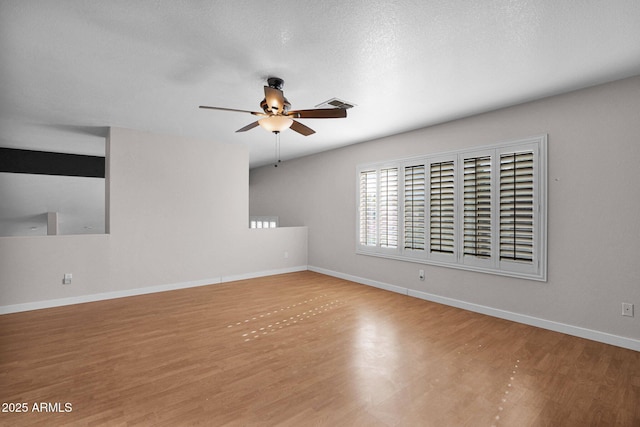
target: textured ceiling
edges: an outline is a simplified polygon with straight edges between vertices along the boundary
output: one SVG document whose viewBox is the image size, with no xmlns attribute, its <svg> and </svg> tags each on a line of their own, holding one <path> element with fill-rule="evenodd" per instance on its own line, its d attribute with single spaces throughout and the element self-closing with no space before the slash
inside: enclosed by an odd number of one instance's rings
<svg viewBox="0 0 640 427">
<path fill-rule="evenodd" d="M 285 80 L 284 92 L 294 109 L 312 108 L 334 96 L 356 104 L 346 119 L 302 121 L 318 132 L 306 138 L 291 131 L 282 132 L 281 152 L 284 160 L 352 143 L 356 143 L 640 73 L 640 2 L 636 0 L 587 1 L 515 0 L 276 1 L 76 0 L 0 0 L 0 146 L 101 155 L 106 127 L 115 126 L 249 145 L 252 167 L 274 161 L 274 136 L 259 128 L 238 135 L 234 131 L 255 120 L 251 115 L 198 109 L 201 104 L 257 111 L 267 76 L 278 76 Z"/>
<path fill-rule="evenodd" d="M 0 146 L 102 156 L 109 125 L 248 145 L 252 167 L 274 162 L 275 137 L 259 127 L 243 134 L 234 131 L 256 120 L 248 114 L 197 109 L 200 104 L 258 111 L 266 78 L 273 75 L 285 79 L 284 92 L 294 109 L 308 109 L 335 97 L 356 104 L 346 119 L 300 121 L 318 132 L 306 138 L 288 130 L 281 134 L 281 153 L 283 160 L 381 137 L 592 85 L 640 74 L 640 0 L 589 0 L 573 1 L 539 0 L 250 1 L 182 0 L 0 0 Z M 104 184 L 94 180 L 0 173 L 0 235 L 46 235 L 46 212 L 58 212 L 63 234 L 104 232 Z"/>
</svg>

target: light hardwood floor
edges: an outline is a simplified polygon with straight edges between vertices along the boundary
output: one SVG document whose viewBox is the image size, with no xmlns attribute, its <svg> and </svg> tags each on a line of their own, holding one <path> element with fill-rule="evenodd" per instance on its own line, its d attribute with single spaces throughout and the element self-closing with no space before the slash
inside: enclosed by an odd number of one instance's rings
<svg viewBox="0 0 640 427">
<path fill-rule="evenodd" d="M 15 426 L 97 425 L 212 426 L 236 425 L 331 426 L 640 426 L 640 353 L 444 306 L 310 272 L 302 272 L 211 286 L 0 316 L 0 393 L 2 404 L 28 403 L 28 413 L 0 413 L 0 425 Z M 51 408 L 71 412 L 33 412 L 33 404 L 50 403 Z"/>
</svg>

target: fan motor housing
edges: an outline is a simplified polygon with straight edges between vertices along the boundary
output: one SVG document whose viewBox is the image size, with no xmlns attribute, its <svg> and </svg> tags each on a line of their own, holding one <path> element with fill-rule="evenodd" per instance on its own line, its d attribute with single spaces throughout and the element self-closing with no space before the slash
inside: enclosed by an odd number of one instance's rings
<svg viewBox="0 0 640 427">
<path fill-rule="evenodd" d="M 267 104 L 266 98 L 262 98 L 264 99 L 260 102 L 260 106 L 265 113 L 270 114 L 272 113 L 271 107 Z M 283 112 L 281 113 L 286 114 L 290 110 L 291 106 L 289 102 L 286 98 L 282 98 L 284 99 Z"/>
<path fill-rule="evenodd" d="M 280 90 L 282 90 L 284 84 L 284 80 L 280 78 L 276 77 L 269 77 L 267 80 L 269 87 Z"/>
</svg>

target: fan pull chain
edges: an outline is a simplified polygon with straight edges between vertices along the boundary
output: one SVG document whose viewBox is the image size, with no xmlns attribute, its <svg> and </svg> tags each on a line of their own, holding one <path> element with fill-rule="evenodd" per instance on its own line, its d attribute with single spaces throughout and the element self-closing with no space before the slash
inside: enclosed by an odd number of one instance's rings
<svg viewBox="0 0 640 427">
<path fill-rule="evenodd" d="M 281 161 L 280 154 L 280 132 L 276 131 L 272 132 L 276 135 L 275 152 L 275 162 L 274 167 L 278 167 L 278 165 Z"/>
</svg>

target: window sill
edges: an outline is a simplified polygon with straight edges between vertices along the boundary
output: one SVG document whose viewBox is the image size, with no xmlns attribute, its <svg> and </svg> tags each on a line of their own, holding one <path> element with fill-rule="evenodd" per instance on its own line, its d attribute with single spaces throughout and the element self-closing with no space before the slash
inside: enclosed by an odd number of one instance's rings
<svg viewBox="0 0 640 427">
<path fill-rule="evenodd" d="M 400 261 L 444 267 L 489 274 L 545 282 L 547 281 L 546 272 L 536 273 L 523 273 L 476 266 L 464 264 L 444 262 L 424 259 L 413 256 L 405 256 L 398 254 L 381 253 L 359 248 L 355 250 L 357 255 L 362 255 L 390 259 Z"/>
</svg>

